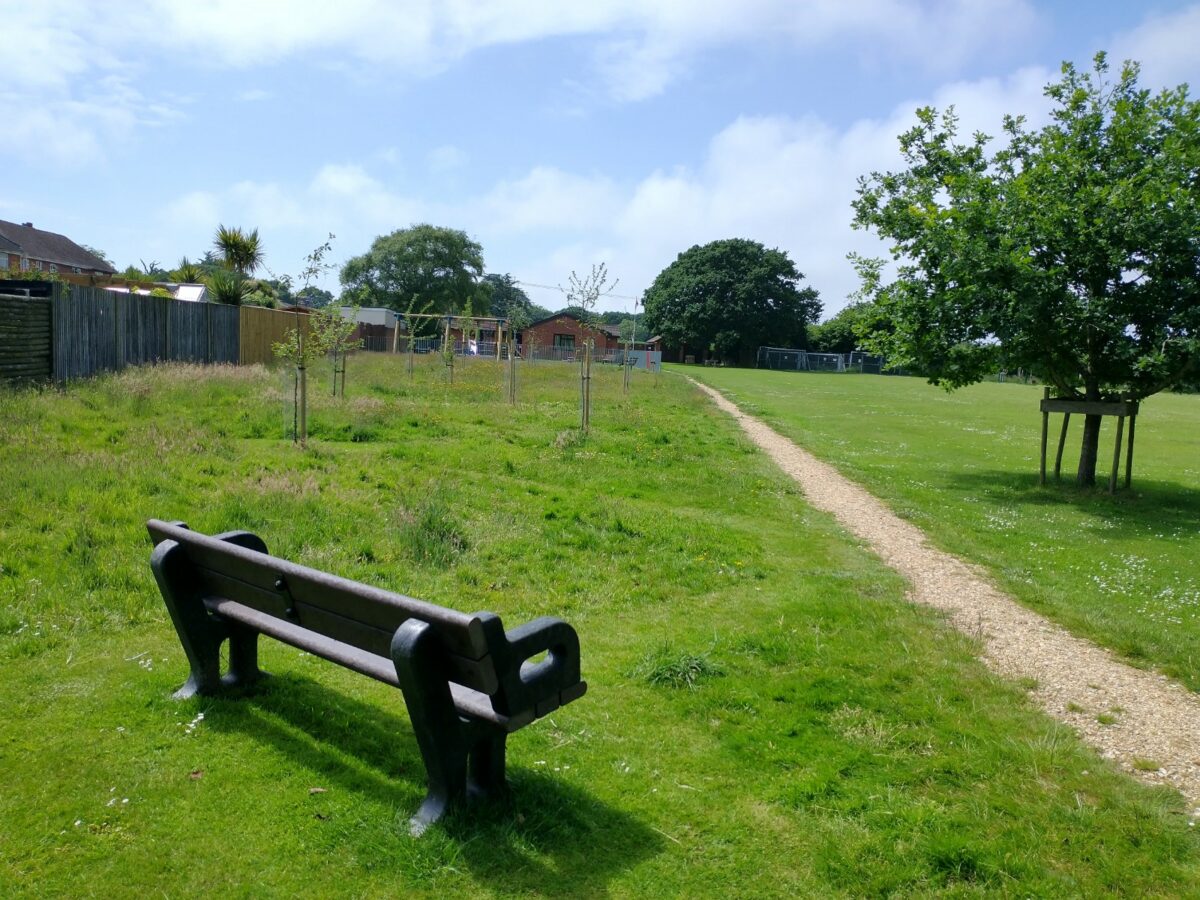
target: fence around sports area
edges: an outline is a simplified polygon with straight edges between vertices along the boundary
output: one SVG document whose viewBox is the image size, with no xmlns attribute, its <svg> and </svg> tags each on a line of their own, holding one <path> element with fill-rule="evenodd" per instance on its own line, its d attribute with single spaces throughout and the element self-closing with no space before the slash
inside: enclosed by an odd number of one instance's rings
<svg viewBox="0 0 1200 900">
<path fill-rule="evenodd" d="M 760 346 L 757 355 L 757 367 L 777 370 L 877 374 L 889 373 L 884 357 L 855 351 L 848 353 L 823 353 L 794 348 L 784 348 Z"/>
</svg>

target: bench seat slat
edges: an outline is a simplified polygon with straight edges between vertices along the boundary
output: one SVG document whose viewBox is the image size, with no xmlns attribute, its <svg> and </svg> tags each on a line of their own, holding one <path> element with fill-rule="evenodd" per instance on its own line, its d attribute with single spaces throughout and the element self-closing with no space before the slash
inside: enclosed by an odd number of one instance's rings
<svg viewBox="0 0 1200 900">
<path fill-rule="evenodd" d="M 389 610 L 389 629 L 385 630 L 339 614 L 325 606 L 320 607 L 297 601 L 293 607 L 294 615 L 287 616 L 287 603 L 281 594 L 265 590 L 203 567 L 197 567 L 201 593 L 209 600 L 217 598 L 228 599 L 276 618 L 284 619 L 332 639 L 376 655 L 390 658 L 390 644 L 395 631 L 408 617 L 397 611 Z M 492 695 L 498 688 L 499 681 L 492 658 L 472 659 L 449 651 L 447 658 L 451 679 L 467 687 Z"/>
<path fill-rule="evenodd" d="M 202 577 L 228 579 L 225 592 L 214 590 L 205 592 L 214 594 L 223 593 L 230 599 L 258 606 L 265 595 L 278 596 L 280 603 L 286 605 L 286 596 L 275 589 L 276 580 L 282 575 L 291 598 L 391 632 L 409 617 L 431 624 L 453 653 L 471 659 L 481 660 L 489 654 L 483 627 L 477 617 L 403 595 L 340 578 L 159 520 L 149 520 L 148 528 L 156 544 L 169 538 L 184 547 L 189 560 Z"/>
<path fill-rule="evenodd" d="M 400 687 L 392 660 L 364 650 L 277 618 L 246 605 L 224 598 L 205 598 L 205 606 L 213 612 L 229 620 L 243 624 L 259 632 L 395 687 Z M 452 682 L 450 688 L 455 705 L 461 715 L 484 721 L 501 728 L 510 733 L 533 721 L 536 713 L 532 710 L 508 717 L 494 711 L 489 696 Z"/>
</svg>

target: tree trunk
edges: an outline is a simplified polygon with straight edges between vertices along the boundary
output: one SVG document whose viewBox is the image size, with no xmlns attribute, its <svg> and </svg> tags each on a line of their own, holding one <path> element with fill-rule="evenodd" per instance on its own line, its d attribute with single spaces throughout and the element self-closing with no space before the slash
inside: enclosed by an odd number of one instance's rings
<svg viewBox="0 0 1200 900">
<path fill-rule="evenodd" d="M 1095 485 L 1099 437 L 1101 428 L 1102 416 L 1096 415 L 1085 415 L 1081 451 L 1077 475 L 1077 485 L 1090 487 Z M 1098 385 L 1090 381 L 1086 387 L 1086 400 L 1097 401 L 1101 400 Z"/>
</svg>

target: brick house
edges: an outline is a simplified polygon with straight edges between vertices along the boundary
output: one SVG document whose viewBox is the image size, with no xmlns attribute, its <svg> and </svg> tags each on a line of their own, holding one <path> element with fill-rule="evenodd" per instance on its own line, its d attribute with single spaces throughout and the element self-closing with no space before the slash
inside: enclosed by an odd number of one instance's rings
<svg viewBox="0 0 1200 900">
<path fill-rule="evenodd" d="M 578 317 L 571 313 L 560 313 L 531 323 L 520 333 L 520 343 L 525 353 L 533 341 L 540 353 L 547 351 L 570 354 L 581 347 L 586 336 L 594 340 L 596 355 L 604 355 L 616 352 L 620 349 L 619 325 L 598 325 L 594 327 L 585 327 Z"/>
<path fill-rule="evenodd" d="M 63 235 L 34 228 L 32 223 L 16 223 L 0 220 L 0 270 L 33 271 L 96 275 L 115 275 L 115 269 L 104 261 Z"/>
</svg>

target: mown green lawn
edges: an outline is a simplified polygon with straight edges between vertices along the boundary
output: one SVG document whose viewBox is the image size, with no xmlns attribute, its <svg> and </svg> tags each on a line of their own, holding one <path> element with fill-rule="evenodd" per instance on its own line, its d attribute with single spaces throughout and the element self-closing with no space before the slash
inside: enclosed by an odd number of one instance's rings
<svg viewBox="0 0 1200 900">
<path fill-rule="evenodd" d="M 1064 481 L 1038 485 L 1041 387 L 1010 383 L 983 383 L 950 394 L 915 378 L 688 368 L 688 373 L 710 384 L 888 502 L 897 512 L 925 529 L 939 546 L 985 566 L 1000 584 L 1027 605 L 1140 664 L 1151 664 L 1200 691 L 1200 412 L 1200 396 L 1161 394 L 1144 401 L 1137 425 L 1132 489 L 1106 494 L 1116 421 L 1106 419 L 1100 445 L 1102 486 L 1081 490 L 1074 485 L 1082 423 L 1074 416 L 1063 461 Z M 1061 416 L 1052 416 L 1048 467 L 1052 468 Z"/>
<path fill-rule="evenodd" d="M 575 370 L 555 363 L 523 367 L 519 406 L 504 404 L 498 368 L 483 360 L 459 369 L 451 386 L 428 358 L 410 381 L 396 358 L 366 355 L 352 359 L 346 401 L 333 401 L 317 386 L 311 449 L 300 452 L 285 437 L 290 389 L 278 371 L 168 367 L 132 371 L 59 390 L 0 390 L 0 895 L 413 895 L 756 896 L 1189 894 L 1200 881 L 1200 842 L 1177 795 L 1144 787 L 1116 772 L 980 665 L 971 642 L 903 599 L 903 583 L 830 523 L 682 378 L 641 376 L 625 399 L 617 372 L 599 372 L 591 437 L 578 439 Z M 458 608 L 495 610 L 510 627 L 542 614 L 563 616 L 580 630 L 588 695 L 510 739 L 511 801 L 467 810 L 415 840 L 405 826 L 424 793 L 423 772 L 400 693 L 267 640 L 262 663 L 275 677 L 254 696 L 172 701 L 187 667 L 149 573 L 145 518 L 181 518 L 200 530 L 253 529 L 281 556 Z"/>
</svg>

